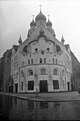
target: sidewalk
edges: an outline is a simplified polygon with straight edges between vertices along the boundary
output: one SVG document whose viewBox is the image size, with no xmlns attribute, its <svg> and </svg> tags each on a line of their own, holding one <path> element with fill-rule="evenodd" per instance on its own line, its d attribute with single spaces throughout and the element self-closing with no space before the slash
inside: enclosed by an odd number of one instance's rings
<svg viewBox="0 0 80 121">
<path fill-rule="evenodd" d="M 80 101 L 80 93 L 79 95 L 77 91 L 73 92 L 64 92 L 50 93 L 39 93 L 39 98 L 36 98 L 36 94 L 32 94 L 22 93 L 24 94 L 20 93 L 14 93 L 0 92 L 0 96 L 1 94 L 15 97 L 22 99 L 28 100 L 39 101 L 50 101 L 50 102 L 54 101 L 52 102 L 57 101 L 55 102 L 60 101 L 62 102 L 67 101 Z"/>
</svg>

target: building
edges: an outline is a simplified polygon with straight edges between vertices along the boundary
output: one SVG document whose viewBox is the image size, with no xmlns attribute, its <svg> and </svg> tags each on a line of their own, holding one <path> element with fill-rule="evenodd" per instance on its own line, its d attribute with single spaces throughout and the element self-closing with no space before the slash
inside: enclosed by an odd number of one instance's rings
<svg viewBox="0 0 80 121">
<path fill-rule="evenodd" d="M 3 84 L 2 82 L 3 91 L 9 91 L 9 84 L 11 73 L 11 61 L 12 49 L 10 49 L 6 51 L 3 55 Z"/>
<path fill-rule="evenodd" d="M 4 73 L 4 57 L 1 57 L 0 60 L 0 90 L 3 90 L 3 85 Z"/>
<path fill-rule="evenodd" d="M 27 38 L 23 43 L 21 37 L 19 39 L 19 46 L 15 45 L 12 49 L 11 68 L 11 76 L 13 79 L 13 91 L 16 92 L 36 92 L 36 88 L 37 88 L 39 92 L 46 92 L 65 91 L 70 91 L 71 89 L 71 83 L 72 67 L 72 63 L 69 44 L 65 45 L 64 43 L 65 41 L 63 37 L 63 35 L 61 41 L 59 41 L 56 37 L 54 30 L 52 27 L 52 24 L 50 20 L 46 20 L 46 16 L 43 14 L 41 10 L 40 9 L 40 13 L 35 17 L 35 21 L 34 18 L 30 24 L 30 28 L 27 35 Z"/>
</svg>

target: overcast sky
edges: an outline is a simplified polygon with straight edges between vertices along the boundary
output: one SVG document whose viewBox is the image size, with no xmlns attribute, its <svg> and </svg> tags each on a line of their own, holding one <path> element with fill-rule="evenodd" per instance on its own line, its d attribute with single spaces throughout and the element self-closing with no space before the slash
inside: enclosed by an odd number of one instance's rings
<svg viewBox="0 0 80 121">
<path fill-rule="evenodd" d="M 78 59 L 80 62 L 80 1 L 76 0 L 70 1 L 72 0 L 42 0 L 44 1 L 36 0 L 11 0 L 12 1 L 8 0 L 4 1 L 0 1 L 0 58 L 6 50 L 12 48 L 13 43 L 14 44 L 18 44 L 18 40 L 21 34 L 21 36 L 23 41 L 26 39 L 28 30 L 30 27 L 30 23 L 32 20 L 32 15 L 36 15 L 35 16 L 40 12 L 40 8 L 39 6 L 41 3 L 42 7 L 42 13 L 47 17 L 48 13 L 50 15 L 50 19 L 53 25 L 53 28 L 55 32 L 56 36 L 56 38 L 60 41 L 61 41 L 62 33 L 65 40 L 65 44 L 69 44 L 72 51 Z"/>
</svg>

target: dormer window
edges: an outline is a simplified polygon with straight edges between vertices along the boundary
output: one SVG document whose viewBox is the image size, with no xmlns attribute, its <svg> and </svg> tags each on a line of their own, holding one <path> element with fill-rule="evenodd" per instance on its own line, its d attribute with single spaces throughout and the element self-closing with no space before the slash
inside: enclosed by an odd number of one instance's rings
<svg viewBox="0 0 80 121">
<path fill-rule="evenodd" d="M 56 45 L 56 50 L 57 52 L 61 51 L 61 49 L 59 45 Z"/>
<path fill-rule="evenodd" d="M 27 53 L 28 51 L 27 46 L 26 45 L 23 49 L 23 51 Z"/>
</svg>

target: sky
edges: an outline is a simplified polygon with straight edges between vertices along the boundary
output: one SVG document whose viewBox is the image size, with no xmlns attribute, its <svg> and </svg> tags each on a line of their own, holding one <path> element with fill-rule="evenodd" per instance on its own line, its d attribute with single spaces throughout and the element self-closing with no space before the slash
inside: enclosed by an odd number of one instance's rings
<svg viewBox="0 0 80 121">
<path fill-rule="evenodd" d="M 40 11 L 40 5 L 39 7 L 40 3 L 42 6 L 41 8 L 42 12 L 46 17 L 48 20 L 48 16 L 46 15 L 50 15 L 50 17 L 49 18 L 52 23 L 52 26 L 55 32 L 56 36 L 56 37 L 60 42 L 61 40 L 62 34 L 65 40 L 65 44 L 69 44 L 72 51 L 77 58 L 80 63 L 80 1 L 78 0 L 41 0 L 0 0 L 0 57 L 2 57 L 3 53 L 7 50 L 12 48 L 12 46 L 17 44 L 18 46 L 18 41 L 21 34 L 22 40 L 23 42 L 27 37 L 27 33 L 30 28 L 30 22 L 33 20 L 32 15 L 34 15 L 34 18 L 38 15 Z"/>
</svg>

